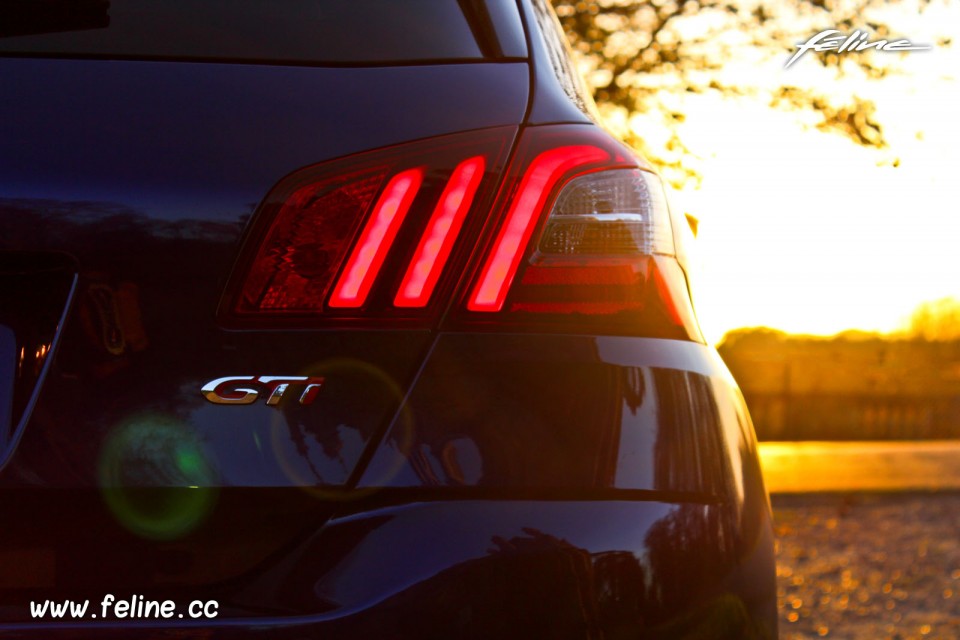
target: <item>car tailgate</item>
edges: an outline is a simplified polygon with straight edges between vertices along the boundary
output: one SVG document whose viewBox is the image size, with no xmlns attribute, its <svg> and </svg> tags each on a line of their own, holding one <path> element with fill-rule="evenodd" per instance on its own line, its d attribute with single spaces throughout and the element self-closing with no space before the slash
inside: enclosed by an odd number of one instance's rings
<svg viewBox="0 0 960 640">
<path fill-rule="evenodd" d="M 9 604 L 39 593 L 76 595 L 117 589 L 177 592 L 182 588 L 235 591 L 274 552 L 321 525 L 370 441 L 392 420 L 432 341 L 430 323 L 306 330 L 288 325 L 226 328 L 216 314 L 244 242 L 255 243 L 257 210 L 276 184 L 302 168 L 378 148 L 475 129 L 502 128 L 506 150 L 526 108 L 529 72 L 525 62 L 329 68 L 89 60 L 0 58 L 0 84 L 8 90 L 0 108 L 0 255 L 9 260 L 57 267 L 58 288 L 30 285 L 30 304 L 2 308 L 4 336 L 13 333 L 20 362 L 33 372 L 18 382 L 26 396 L 0 443 L 4 448 L 0 501 L 4 522 L 0 551 L 5 568 L 0 588 Z M 275 380 L 250 404 L 216 404 L 200 393 L 206 383 L 232 377 Z M 279 405 L 267 400 L 282 378 L 323 378 L 323 388 L 311 404 L 298 403 L 302 385 Z M 12 291 L 27 286 L 14 274 L 0 283 Z M 6 620 L 24 616 L 20 605 L 3 610 Z"/>
</svg>

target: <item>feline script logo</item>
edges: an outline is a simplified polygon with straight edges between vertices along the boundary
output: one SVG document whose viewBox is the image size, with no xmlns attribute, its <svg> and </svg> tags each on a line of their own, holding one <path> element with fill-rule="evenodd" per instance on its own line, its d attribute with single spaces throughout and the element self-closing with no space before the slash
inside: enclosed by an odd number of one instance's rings
<svg viewBox="0 0 960 640">
<path fill-rule="evenodd" d="M 858 52 L 873 48 L 879 51 L 907 51 L 930 50 L 933 46 L 922 44 L 914 44 L 905 38 L 891 41 L 881 39 L 873 42 L 869 42 L 869 35 L 864 31 L 856 30 L 851 34 L 845 35 L 837 29 L 821 31 L 804 43 L 796 44 L 797 50 L 784 67 L 788 68 L 805 53 L 811 49 L 818 52 L 836 50 L 838 54 L 853 52 Z"/>
</svg>

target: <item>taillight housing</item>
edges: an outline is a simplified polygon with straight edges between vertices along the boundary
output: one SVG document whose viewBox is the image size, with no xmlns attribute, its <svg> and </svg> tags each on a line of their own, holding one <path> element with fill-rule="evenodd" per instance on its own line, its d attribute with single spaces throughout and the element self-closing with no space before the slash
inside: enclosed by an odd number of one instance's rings
<svg viewBox="0 0 960 640">
<path fill-rule="evenodd" d="M 488 214 L 516 128 L 505 127 L 439 137 L 358 154 L 302 169 L 281 181 L 264 200 L 254 218 L 218 313 L 223 325 L 241 327 L 310 327 L 328 324 L 380 326 L 384 318 L 419 325 L 437 317 L 450 300 L 474 241 Z"/>
<path fill-rule="evenodd" d="M 376 150 L 306 168 L 281 181 L 259 207 L 221 304 L 219 317 L 224 326 L 260 328 L 339 327 L 379 328 L 401 326 L 480 330 L 524 330 L 627 334 L 700 340 L 683 271 L 678 261 L 671 218 L 659 178 L 630 150 L 594 125 L 550 125 L 524 128 L 507 167 L 506 161 L 518 129 L 510 127 L 467 132 Z"/>
<path fill-rule="evenodd" d="M 684 273 L 677 261 L 671 218 L 660 179 L 630 150 L 593 125 L 556 125 L 524 129 L 512 160 L 471 277 L 452 319 L 453 324 L 487 327 L 639 334 L 699 340 Z"/>
</svg>

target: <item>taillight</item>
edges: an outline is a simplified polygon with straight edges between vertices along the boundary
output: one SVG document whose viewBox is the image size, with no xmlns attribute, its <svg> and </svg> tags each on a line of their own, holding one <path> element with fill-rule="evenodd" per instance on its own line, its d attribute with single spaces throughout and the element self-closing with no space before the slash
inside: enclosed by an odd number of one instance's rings
<svg viewBox="0 0 960 640">
<path fill-rule="evenodd" d="M 592 126 L 559 125 L 528 128 L 523 132 L 487 233 L 488 241 L 477 260 L 477 266 L 455 321 L 476 325 L 576 329 L 592 331 L 642 333 L 688 338 L 698 335 L 682 270 L 676 260 L 671 220 L 660 180 L 627 148 Z"/>
<path fill-rule="evenodd" d="M 313 166 L 295 173 L 272 190 L 258 211 L 221 307 L 220 317 L 224 324 L 250 326 L 311 326 L 328 323 L 356 322 L 388 318 L 419 321 L 436 316 L 448 303 L 473 245 L 465 238 L 476 238 L 487 217 L 509 146 L 516 134 L 516 128 L 502 128 L 447 136 L 373 151 Z"/>
<path fill-rule="evenodd" d="M 369 152 L 308 168 L 279 183 L 259 209 L 221 308 L 221 321 L 244 326 L 316 326 L 328 323 L 379 327 L 387 320 L 431 326 L 444 310 L 450 309 L 445 327 L 506 328 L 654 335 L 690 339 L 699 336 L 687 292 L 685 276 L 677 260 L 671 220 L 659 178 L 628 149 L 592 125 L 553 125 L 525 128 L 506 172 L 503 165 L 517 129 L 503 128 L 447 136 Z"/>
</svg>

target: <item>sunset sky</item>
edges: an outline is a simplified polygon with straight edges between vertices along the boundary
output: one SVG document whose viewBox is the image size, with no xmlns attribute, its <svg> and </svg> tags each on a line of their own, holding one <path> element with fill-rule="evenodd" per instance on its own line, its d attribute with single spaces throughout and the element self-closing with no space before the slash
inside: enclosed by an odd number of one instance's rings
<svg viewBox="0 0 960 640">
<path fill-rule="evenodd" d="M 960 125 L 960 49 L 955 43 L 922 53 L 866 53 L 898 70 L 879 80 L 840 78 L 816 63 L 812 50 L 788 69 L 782 68 L 788 56 L 764 61 L 745 48 L 743 57 L 725 60 L 722 73 L 730 79 L 742 74 L 754 86 L 774 88 L 784 83 L 850 91 L 874 101 L 890 147 L 880 150 L 858 146 L 840 134 L 818 131 L 816 113 L 772 109 L 766 96 L 730 97 L 715 91 L 667 93 L 670 108 L 686 115 L 678 130 L 703 178 L 700 187 L 673 193 L 672 205 L 701 219 L 697 248 L 701 262 L 694 283 L 702 323 L 709 340 L 716 343 L 731 328 L 765 325 L 793 332 L 829 335 L 849 328 L 889 331 L 899 328 L 919 302 L 950 296 L 960 297 Z M 960 25 L 960 2 L 935 2 L 921 17 L 904 2 L 887 21 L 897 33 L 917 43 L 933 43 L 950 34 L 948 25 Z M 651 146 L 666 142 L 668 134 L 637 113 L 625 122 Z M 830 25 L 811 26 L 810 36 Z"/>
</svg>

